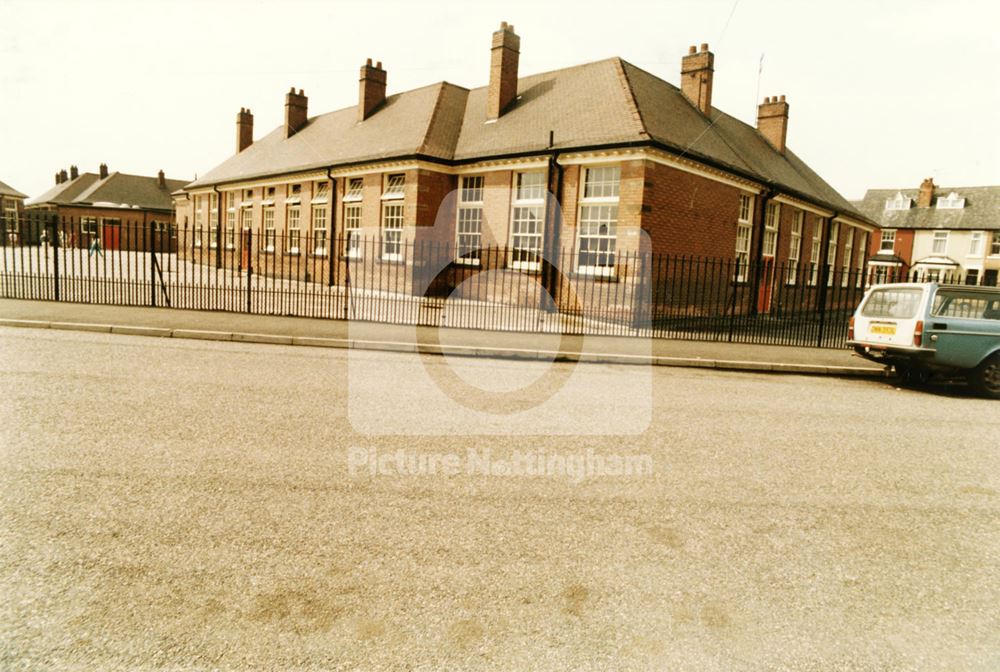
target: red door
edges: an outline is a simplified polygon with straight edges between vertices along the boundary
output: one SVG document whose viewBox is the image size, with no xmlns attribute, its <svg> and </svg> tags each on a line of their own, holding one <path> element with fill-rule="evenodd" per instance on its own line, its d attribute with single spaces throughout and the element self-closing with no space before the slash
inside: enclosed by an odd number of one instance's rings
<svg viewBox="0 0 1000 672">
<path fill-rule="evenodd" d="M 104 220 L 102 234 L 102 247 L 106 250 L 116 250 L 120 249 L 120 221 L 116 220 Z"/>
<path fill-rule="evenodd" d="M 762 260 L 762 275 L 761 282 L 758 294 L 758 312 L 766 313 L 769 312 L 773 293 L 774 271 L 774 257 L 764 257 Z"/>
</svg>

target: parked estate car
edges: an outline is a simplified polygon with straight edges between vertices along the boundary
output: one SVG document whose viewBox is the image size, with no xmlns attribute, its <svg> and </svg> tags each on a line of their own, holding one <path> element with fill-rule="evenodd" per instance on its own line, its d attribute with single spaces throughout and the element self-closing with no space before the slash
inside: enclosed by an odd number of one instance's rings
<svg viewBox="0 0 1000 672">
<path fill-rule="evenodd" d="M 894 367 L 902 377 L 914 380 L 924 380 L 934 373 L 960 373 L 980 394 L 1000 399 L 1000 288 L 944 285 L 933 283 L 900 283 L 873 286 L 867 293 L 850 321 L 848 342 L 859 356 Z"/>
</svg>

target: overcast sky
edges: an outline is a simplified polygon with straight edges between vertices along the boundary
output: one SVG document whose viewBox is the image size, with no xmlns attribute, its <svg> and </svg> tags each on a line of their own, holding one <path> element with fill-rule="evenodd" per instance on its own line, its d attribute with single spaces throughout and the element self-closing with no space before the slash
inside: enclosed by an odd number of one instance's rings
<svg viewBox="0 0 1000 672">
<path fill-rule="evenodd" d="M 152 175 L 162 167 L 170 178 L 193 179 L 234 153 L 236 113 L 242 105 L 254 110 L 256 138 L 283 122 L 284 93 L 292 86 L 306 90 L 310 116 L 356 104 L 358 69 L 367 56 L 385 63 L 389 94 L 444 80 L 471 88 L 488 83 L 490 35 L 505 19 L 521 37 L 520 73 L 524 75 L 617 56 L 678 85 L 680 60 L 689 45 L 707 42 L 716 56 L 713 104 L 736 117 L 754 124 L 757 101 L 767 95 L 785 94 L 791 106 L 787 145 L 846 197 L 859 198 L 867 188 L 914 187 L 927 175 L 943 186 L 1000 185 L 1000 4 L 994 0 L 813 2 L 764 0 L 563 2 L 311 1 L 0 0 L 0 92 L 0 179 L 33 197 L 52 186 L 54 172 L 75 163 L 86 173 L 105 161 L 113 171 Z"/>
</svg>

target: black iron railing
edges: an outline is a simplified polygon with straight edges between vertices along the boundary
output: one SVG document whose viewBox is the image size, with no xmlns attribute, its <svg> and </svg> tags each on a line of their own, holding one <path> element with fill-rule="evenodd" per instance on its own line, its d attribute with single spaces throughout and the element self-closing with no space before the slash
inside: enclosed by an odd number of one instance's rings
<svg viewBox="0 0 1000 672">
<path fill-rule="evenodd" d="M 562 250 L 544 255 L 538 249 L 456 246 L 454 241 L 348 236 L 329 237 L 325 232 L 221 229 L 211 226 L 193 228 L 126 218 L 95 222 L 30 211 L 15 222 L 3 221 L 0 230 L 0 295 L 4 297 L 134 306 L 150 306 L 512 331 L 633 336 L 840 348 L 846 343 L 848 318 L 872 283 L 933 280 L 957 284 L 996 284 L 996 273 L 914 272 L 903 267 L 850 265 L 760 263 L 744 266 L 734 259 L 660 255 L 640 250 Z"/>
</svg>

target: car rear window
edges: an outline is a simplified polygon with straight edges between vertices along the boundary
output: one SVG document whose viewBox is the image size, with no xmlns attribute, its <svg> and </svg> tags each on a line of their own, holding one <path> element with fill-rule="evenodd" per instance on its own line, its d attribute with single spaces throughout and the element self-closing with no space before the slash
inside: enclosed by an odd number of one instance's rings
<svg viewBox="0 0 1000 672">
<path fill-rule="evenodd" d="M 873 290 L 861 311 L 864 317 L 882 318 L 910 319 L 916 316 L 924 290 L 920 288 L 887 288 Z"/>
<path fill-rule="evenodd" d="M 936 294 L 932 309 L 932 315 L 938 317 L 950 317 L 970 319 L 983 319 L 1000 320 L 1000 298 L 994 293 L 940 289 Z"/>
</svg>

